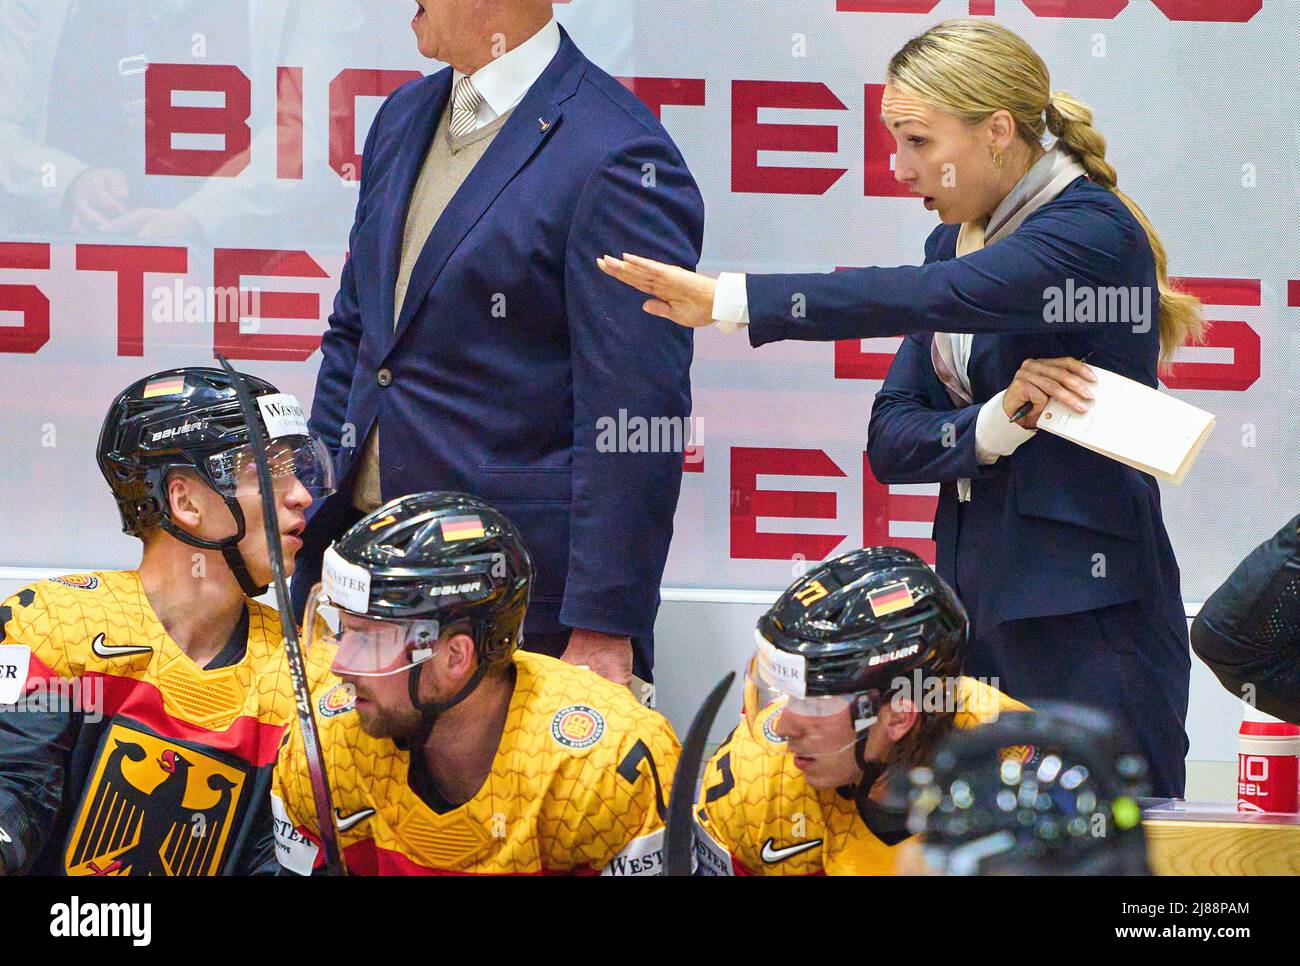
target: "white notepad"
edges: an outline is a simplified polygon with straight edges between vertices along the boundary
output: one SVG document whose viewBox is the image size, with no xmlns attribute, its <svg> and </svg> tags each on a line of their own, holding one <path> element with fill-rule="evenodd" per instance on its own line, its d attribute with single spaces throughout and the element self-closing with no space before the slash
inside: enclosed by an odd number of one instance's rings
<svg viewBox="0 0 1300 966">
<path fill-rule="evenodd" d="M 1095 398 L 1088 412 L 1081 414 L 1054 400 L 1046 406 L 1038 421 L 1038 428 L 1070 440 L 1091 450 L 1174 484 L 1182 483 L 1215 424 L 1213 415 L 1174 397 L 1097 366 L 1089 366 L 1099 380 L 1090 386 Z"/>
</svg>

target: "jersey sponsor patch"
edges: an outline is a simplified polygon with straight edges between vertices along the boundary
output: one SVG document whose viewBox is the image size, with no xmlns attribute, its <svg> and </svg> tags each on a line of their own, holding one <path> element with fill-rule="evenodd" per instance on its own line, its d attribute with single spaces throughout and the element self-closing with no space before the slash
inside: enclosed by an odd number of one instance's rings
<svg viewBox="0 0 1300 966">
<path fill-rule="evenodd" d="M 27 679 L 31 653 L 28 647 L 21 645 L 0 645 L 0 705 L 8 705 L 16 703 L 22 695 Z"/>
<path fill-rule="evenodd" d="M 271 801 L 277 859 L 282 867 L 298 875 L 307 876 L 311 874 L 320 847 L 300 832 L 293 823 L 281 798 L 272 792 Z"/>
<path fill-rule="evenodd" d="M 551 734 L 554 740 L 563 746 L 575 749 L 584 749 L 592 746 L 604 735 L 606 725 L 603 716 L 594 709 L 583 705 L 572 705 L 556 712 L 551 723 Z"/>
<path fill-rule="evenodd" d="M 735 872 L 731 854 L 697 821 L 694 826 L 693 843 L 693 874 L 705 876 L 734 876 Z"/>
<path fill-rule="evenodd" d="M 114 723 L 105 734 L 70 835 L 64 861 L 67 875 L 217 875 L 230 845 L 231 829 L 247 779 L 247 772 L 214 756 L 210 751 Z"/>
<path fill-rule="evenodd" d="M 636 838 L 611 859 L 601 872 L 601 876 L 656 876 L 664 874 L 664 860 L 663 855 L 664 829 L 661 828 L 653 832 Z"/>
<path fill-rule="evenodd" d="M 350 685 L 343 682 L 339 682 L 329 689 L 318 701 L 318 709 L 321 715 L 325 717 L 337 716 L 353 709 L 356 700 L 355 689 Z"/>
<path fill-rule="evenodd" d="M 88 590 L 96 590 L 100 585 L 100 580 L 98 576 L 91 574 L 76 574 L 74 575 L 66 575 L 49 578 L 50 581 L 75 589 Z"/>
</svg>

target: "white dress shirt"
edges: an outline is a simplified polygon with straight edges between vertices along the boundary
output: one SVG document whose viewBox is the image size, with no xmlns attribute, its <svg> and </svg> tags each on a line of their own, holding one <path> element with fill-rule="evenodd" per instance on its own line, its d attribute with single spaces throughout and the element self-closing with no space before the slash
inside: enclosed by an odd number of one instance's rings
<svg viewBox="0 0 1300 966">
<path fill-rule="evenodd" d="M 502 55 L 492 60 L 469 76 L 474 87 L 482 97 L 477 112 L 476 130 L 490 123 L 519 104 L 527 92 L 545 70 L 558 51 L 561 38 L 558 22 L 553 18 L 530 38 Z M 452 91 L 465 75 L 457 69 L 453 74 Z"/>
</svg>

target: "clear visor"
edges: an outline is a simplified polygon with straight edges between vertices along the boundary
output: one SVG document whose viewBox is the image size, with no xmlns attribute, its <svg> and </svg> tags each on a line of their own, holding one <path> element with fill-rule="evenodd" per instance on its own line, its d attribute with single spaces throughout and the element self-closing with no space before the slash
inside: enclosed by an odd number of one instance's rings
<svg viewBox="0 0 1300 966">
<path fill-rule="evenodd" d="M 808 695 L 804 692 L 803 657 L 778 650 L 756 631 L 756 650 L 747 667 L 743 695 L 745 720 L 753 736 L 760 741 L 786 743 L 789 754 L 810 758 L 835 755 L 852 748 L 859 735 L 875 722 L 876 717 L 869 694 Z"/>
<path fill-rule="evenodd" d="M 336 649 L 331 671 L 341 675 L 375 677 L 399 673 L 431 658 L 441 629 L 434 620 L 378 618 L 356 614 L 332 604 L 318 583 L 312 590 L 304 623 L 308 652 L 318 645 Z"/>
<path fill-rule="evenodd" d="M 333 463 L 325 445 L 313 436 L 287 436 L 270 440 L 267 449 L 273 488 L 278 494 L 300 484 L 314 499 L 332 494 L 335 488 Z M 260 492 L 256 462 L 251 444 L 246 444 L 207 456 L 206 466 L 218 492 L 227 497 L 257 496 Z"/>
</svg>

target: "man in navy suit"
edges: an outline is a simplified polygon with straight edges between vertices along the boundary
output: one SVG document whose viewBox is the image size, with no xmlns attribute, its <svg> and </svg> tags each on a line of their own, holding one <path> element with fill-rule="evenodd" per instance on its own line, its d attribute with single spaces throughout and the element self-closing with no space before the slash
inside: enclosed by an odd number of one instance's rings
<svg viewBox="0 0 1300 966">
<path fill-rule="evenodd" d="M 614 681 L 651 676 L 652 632 L 682 473 L 681 447 L 612 446 L 604 426 L 668 418 L 680 427 L 690 416 L 691 333 L 645 314 L 639 294 L 600 273 L 595 258 L 606 251 L 644 250 L 677 263 L 698 263 L 703 233 L 703 201 L 681 154 L 653 114 L 626 88 L 587 59 L 552 18 L 551 0 L 421 0 L 412 24 L 422 54 L 452 66 L 398 88 L 382 105 L 368 134 L 350 251 L 324 342 L 310 425 L 335 451 L 343 486 L 310 520 L 293 593 L 299 613 L 329 542 L 363 513 L 399 495 L 426 490 L 462 490 L 489 501 L 520 526 L 538 573 L 525 628 L 525 645 L 592 668 Z"/>
</svg>

